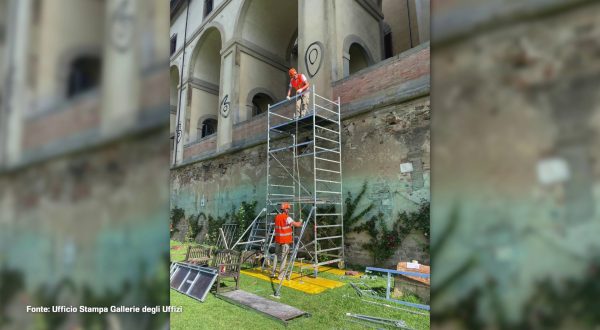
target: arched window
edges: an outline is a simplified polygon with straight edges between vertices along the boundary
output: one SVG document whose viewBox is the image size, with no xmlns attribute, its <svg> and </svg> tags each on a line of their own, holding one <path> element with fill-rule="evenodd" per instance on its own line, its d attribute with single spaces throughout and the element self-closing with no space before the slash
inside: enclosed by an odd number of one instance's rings
<svg viewBox="0 0 600 330">
<path fill-rule="evenodd" d="M 216 133 L 217 131 L 217 127 L 218 121 L 215 119 L 210 118 L 202 121 L 201 125 L 199 125 L 198 130 L 199 130 L 198 135 L 201 139 L 202 138 L 209 136 Z"/>
<path fill-rule="evenodd" d="M 350 46 L 349 53 L 350 58 L 349 69 L 349 74 L 352 74 L 369 66 L 368 57 L 365 50 L 358 43 L 354 43 Z"/>
<path fill-rule="evenodd" d="M 99 85 L 100 81 L 101 66 L 101 62 L 98 57 L 90 56 L 84 56 L 74 59 L 70 66 L 67 84 L 67 97 L 71 97 L 94 88 Z"/>
<path fill-rule="evenodd" d="M 272 98 L 267 95 L 263 93 L 258 93 L 253 97 L 252 102 L 252 115 L 253 117 L 266 112 L 269 104 L 273 104 L 273 102 Z"/>
<path fill-rule="evenodd" d="M 202 134 L 202 126 L 204 121 L 208 118 L 218 119 L 219 113 L 219 92 L 221 61 L 220 51 L 222 46 L 222 42 L 220 30 L 217 27 L 213 26 L 205 30 L 197 44 L 192 54 L 191 77 L 190 81 L 191 91 L 188 101 L 190 104 L 190 111 L 185 111 L 185 117 L 186 123 L 191 123 L 191 126 L 186 124 L 184 131 L 184 140 L 189 142 L 196 141 L 206 136 L 216 132 L 216 124 L 208 128 L 210 133 L 206 134 Z M 195 131 L 193 124 L 197 125 Z"/>
</svg>

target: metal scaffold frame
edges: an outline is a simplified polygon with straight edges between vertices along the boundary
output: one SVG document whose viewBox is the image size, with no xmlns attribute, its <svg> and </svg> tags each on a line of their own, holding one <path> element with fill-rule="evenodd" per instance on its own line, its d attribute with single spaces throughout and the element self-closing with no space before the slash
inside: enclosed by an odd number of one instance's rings
<svg viewBox="0 0 600 330">
<path fill-rule="evenodd" d="M 295 221 L 302 219 L 307 222 L 303 227 L 294 229 L 294 245 L 289 262 L 292 266 L 297 253 L 305 253 L 314 266 L 314 273 L 317 277 L 319 266 L 337 263 L 342 267 L 345 259 L 344 252 L 342 171 L 340 99 L 335 102 L 317 94 L 313 85 L 307 106 L 308 113 L 302 116 L 296 116 L 293 105 L 304 95 L 300 94 L 290 99 L 268 106 L 267 115 L 267 170 L 266 209 L 264 221 L 256 221 L 252 226 L 249 241 L 264 240 L 261 249 L 267 261 L 275 248 L 273 236 L 274 226 L 274 217 L 279 211 L 280 202 L 289 202 L 292 207 L 290 215 Z M 308 222 L 312 224 L 312 236 L 305 229 Z M 293 267 L 286 267 L 290 272 Z M 286 278 L 290 275 L 286 270 Z M 253 247 L 248 244 L 247 249 Z M 299 232 L 304 233 L 304 237 Z"/>
</svg>

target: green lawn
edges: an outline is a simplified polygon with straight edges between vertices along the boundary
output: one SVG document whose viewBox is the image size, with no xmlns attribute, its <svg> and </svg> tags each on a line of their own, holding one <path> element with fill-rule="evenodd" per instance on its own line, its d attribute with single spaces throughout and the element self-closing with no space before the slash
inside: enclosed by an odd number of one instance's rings
<svg viewBox="0 0 600 330">
<path fill-rule="evenodd" d="M 400 319 L 405 321 L 410 328 L 417 329 L 429 329 L 429 316 L 418 315 L 382 306 L 378 306 L 361 301 L 354 290 L 349 284 L 340 288 L 329 290 L 317 295 L 312 295 L 284 287 L 282 288 L 279 302 L 293 306 L 309 313 L 311 317 L 304 317 L 293 320 L 288 323 L 288 329 L 361 329 L 370 328 L 363 325 L 351 322 L 351 318 L 346 316 L 347 312 L 374 316 L 391 319 Z M 175 330 L 182 329 L 250 329 L 254 330 L 265 329 L 285 329 L 283 323 L 269 318 L 257 312 L 239 307 L 217 298 L 211 292 L 203 303 L 171 289 L 171 305 L 183 307 L 183 313 L 171 313 L 171 328 Z M 268 298 L 274 292 L 269 282 L 242 274 L 240 288 L 246 291 Z M 322 277 L 348 282 L 364 281 L 371 286 L 385 287 L 385 280 L 381 278 L 374 280 L 366 280 L 355 278 L 350 279 L 330 274 L 321 274 Z M 186 247 L 178 250 L 171 250 L 172 261 L 181 261 L 185 256 Z M 405 306 L 397 305 L 402 308 L 411 309 Z M 172 242 L 171 246 L 181 244 Z M 225 282 L 230 286 L 234 282 Z M 392 303 L 380 301 L 392 305 Z M 412 309 L 421 312 L 422 310 Z"/>
</svg>

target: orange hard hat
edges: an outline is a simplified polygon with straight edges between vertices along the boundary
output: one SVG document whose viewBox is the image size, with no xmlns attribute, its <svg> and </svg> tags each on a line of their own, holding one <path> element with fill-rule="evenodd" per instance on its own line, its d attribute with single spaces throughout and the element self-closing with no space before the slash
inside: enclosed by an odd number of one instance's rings
<svg viewBox="0 0 600 330">
<path fill-rule="evenodd" d="M 280 209 L 283 210 L 289 210 L 290 208 L 290 204 L 286 202 L 285 202 L 281 204 Z"/>
<path fill-rule="evenodd" d="M 296 75 L 297 73 L 295 69 L 293 68 L 292 67 L 289 71 L 289 75 L 292 76 Z"/>
</svg>

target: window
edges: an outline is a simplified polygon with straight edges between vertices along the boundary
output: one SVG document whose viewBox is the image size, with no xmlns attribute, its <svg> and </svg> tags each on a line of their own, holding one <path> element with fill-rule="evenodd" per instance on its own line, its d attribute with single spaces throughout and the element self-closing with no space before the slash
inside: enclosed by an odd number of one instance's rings
<svg viewBox="0 0 600 330">
<path fill-rule="evenodd" d="M 392 37 L 392 35 L 390 31 L 389 33 L 385 34 L 384 37 L 384 53 L 385 59 L 389 58 L 393 56 Z"/>
<path fill-rule="evenodd" d="M 170 40 L 170 55 L 173 55 L 175 53 L 177 45 L 177 34 L 176 34 L 172 36 Z"/>
<path fill-rule="evenodd" d="M 208 16 L 212 11 L 213 9 L 213 0 L 205 0 L 204 17 Z"/>
<path fill-rule="evenodd" d="M 99 85 L 101 69 L 101 63 L 99 58 L 91 56 L 83 56 L 75 59 L 71 64 L 69 71 L 67 90 L 67 96 L 71 97 L 91 89 Z"/>
<path fill-rule="evenodd" d="M 253 117 L 266 112 L 268 108 L 268 105 L 273 103 L 272 98 L 267 95 L 262 93 L 258 93 L 253 97 L 252 102 L 252 115 Z"/>
<path fill-rule="evenodd" d="M 216 133 L 217 131 L 217 125 L 218 123 L 216 119 L 207 119 L 202 122 L 200 129 L 201 130 L 200 134 L 200 138 L 203 138 Z"/>
<path fill-rule="evenodd" d="M 356 43 L 353 43 L 349 50 L 350 59 L 349 68 L 349 73 L 350 75 L 365 68 L 369 66 L 369 63 L 367 58 L 366 53 L 363 47 Z"/>
<path fill-rule="evenodd" d="M 386 22 L 383 22 L 383 31 L 384 53 L 384 57 L 385 59 L 389 58 L 393 56 L 392 32 L 391 26 Z"/>
</svg>

